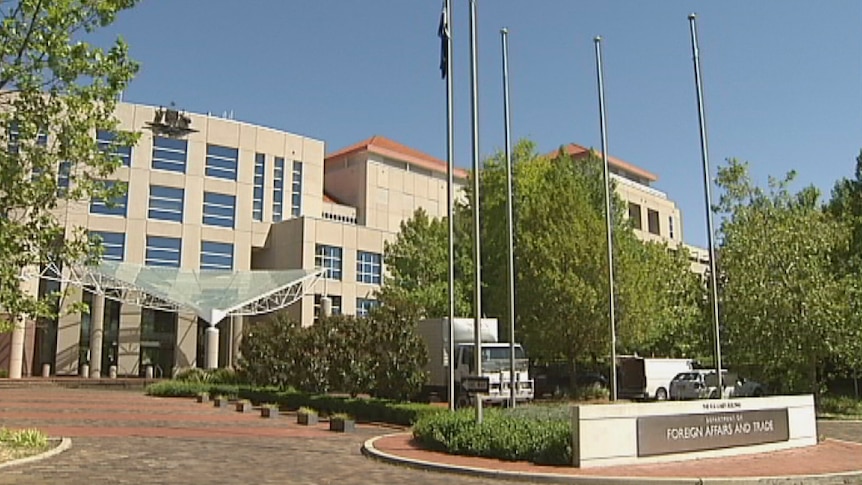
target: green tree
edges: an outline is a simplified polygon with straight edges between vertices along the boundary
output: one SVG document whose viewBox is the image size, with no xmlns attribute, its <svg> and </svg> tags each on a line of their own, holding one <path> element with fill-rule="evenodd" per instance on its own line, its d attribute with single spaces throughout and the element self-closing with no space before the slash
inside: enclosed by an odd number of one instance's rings
<svg viewBox="0 0 862 485">
<path fill-rule="evenodd" d="M 558 155 L 550 158 L 537 155 L 534 144 L 522 139 L 513 150 L 517 338 L 525 341 L 532 357 L 544 361 L 565 360 L 574 368 L 576 362 L 599 359 L 609 355 L 610 343 L 604 186 L 601 162 L 595 154 L 585 160 L 573 160 L 570 156 Z M 696 329 L 702 321 L 699 305 L 702 294 L 702 281 L 692 273 L 684 250 L 674 252 L 664 245 L 644 243 L 637 239 L 625 216 L 623 201 L 612 192 L 612 209 L 618 350 L 658 355 L 688 355 L 701 348 Z M 481 190 L 484 298 L 484 313 L 499 317 L 504 329 L 508 328 L 508 282 L 505 157 L 502 152 L 486 160 L 481 176 Z"/>
<path fill-rule="evenodd" d="M 415 306 L 406 301 L 390 301 L 386 304 L 373 309 L 367 321 L 369 328 L 369 354 L 373 367 L 373 393 L 378 397 L 400 400 L 409 399 L 419 394 L 426 378 L 424 371 L 428 358 L 426 345 L 417 332 L 418 317 L 415 312 Z"/>
<path fill-rule="evenodd" d="M 788 187 L 795 175 L 792 171 L 783 180 L 770 179 L 767 192 L 750 181 L 747 164 L 731 160 L 718 171 L 718 185 L 723 192 L 718 207 L 725 216 L 721 229 L 720 262 L 720 297 L 724 330 L 723 347 L 730 364 L 753 365 L 776 390 L 788 392 L 809 391 L 818 394 L 823 383 L 822 367 L 827 360 L 841 362 L 859 357 L 862 340 L 860 328 L 849 320 L 850 287 L 843 276 L 835 273 L 835 256 L 846 251 L 849 236 L 842 226 L 826 215 L 818 205 L 818 191 L 811 186 L 793 194 Z"/>
<path fill-rule="evenodd" d="M 856 159 L 855 177 L 851 179 L 845 178 L 836 182 L 832 191 L 832 196 L 826 208 L 828 213 L 834 217 L 838 222 L 845 225 L 850 232 L 850 241 L 847 252 L 840 255 L 841 259 L 839 266 L 836 270 L 840 272 L 854 273 L 862 280 L 862 151 Z"/>
<path fill-rule="evenodd" d="M 712 338 L 704 312 L 705 288 L 702 276 L 692 271 L 685 247 L 671 248 L 666 243 L 644 242 L 628 239 L 622 240 L 616 263 L 617 269 L 619 328 L 619 352 L 661 357 L 698 357 L 711 356 Z"/>
<path fill-rule="evenodd" d="M 91 262 L 99 257 L 99 245 L 88 241 L 83 231 L 66 227 L 59 214 L 66 203 L 97 198 L 109 200 L 126 188 L 121 184 L 110 186 L 103 183 L 120 165 L 119 158 L 99 150 L 94 137 L 96 130 L 116 131 L 117 122 L 113 114 L 118 94 L 126 88 L 139 66 L 129 59 L 127 45 L 120 39 L 106 50 L 84 42 L 88 34 L 113 22 L 118 12 L 133 7 L 137 0 L 19 0 L 0 3 L 0 133 L 3 137 L 0 153 L 0 307 L 13 318 L 24 314 L 36 317 L 50 317 L 56 310 L 50 299 L 36 299 L 21 288 L 21 278 L 25 268 L 37 271 L 48 262 L 64 265 Z M 131 145 L 137 139 L 133 133 L 118 133 L 117 143 Z"/>
<path fill-rule="evenodd" d="M 430 218 L 422 208 L 416 210 L 412 218 L 402 222 L 396 241 L 385 243 L 384 257 L 387 273 L 383 286 L 376 296 L 383 306 L 393 302 L 399 302 L 399 308 L 403 308 L 403 302 L 412 302 L 415 314 L 420 318 L 434 318 L 448 315 L 449 302 L 448 293 L 448 223 L 446 218 Z M 472 301 L 472 275 L 471 244 L 468 209 L 461 205 L 456 208 L 455 224 L 455 316 L 471 315 Z"/>
</svg>

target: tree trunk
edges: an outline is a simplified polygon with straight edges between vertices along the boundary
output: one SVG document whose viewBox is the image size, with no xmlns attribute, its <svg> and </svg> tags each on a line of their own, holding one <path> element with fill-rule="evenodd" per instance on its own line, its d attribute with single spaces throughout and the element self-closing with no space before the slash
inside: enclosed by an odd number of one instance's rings
<svg viewBox="0 0 862 485">
<path fill-rule="evenodd" d="M 809 365 L 809 374 L 808 378 L 811 391 L 814 396 L 815 408 L 819 408 L 820 402 L 820 389 L 817 378 L 817 370 L 818 360 L 816 355 L 812 355 Z"/>
<path fill-rule="evenodd" d="M 571 396 L 577 396 L 577 363 L 575 357 L 570 357 L 570 368 L 571 370 L 569 386 L 569 391 Z"/>
</svg>

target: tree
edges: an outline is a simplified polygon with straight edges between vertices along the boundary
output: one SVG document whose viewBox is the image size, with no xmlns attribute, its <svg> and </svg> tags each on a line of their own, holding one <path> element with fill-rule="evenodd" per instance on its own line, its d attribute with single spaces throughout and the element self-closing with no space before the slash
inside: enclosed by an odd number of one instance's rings
<svg viewBox="0 0 862 485">
<path fill-rule="evenodd" d="M 619 294 L 617 310 L 620 316 L 618 325 L 619 351 L 647 356 L 672 357 L 703 357 L 711 354 L 712 334 L 703 310 L 706 297 L 703 276 L 691 271 L 687 250 L 683 247 L 672 249 L 665 243 L 643 242 L 624 239 L 618 252 L 617 275 Z"/>
<path fill-rule="evenodd" d="M 862 150 L 856 159 L 855 178 L 851 179 L 844 178 L 835 183 L 831 198 L 826 207 L 827 212 L 841 224 L 845 224 L 850 233 L 850 241 L 847 252 L 841 255 L 840 267 L 835 269 L 839 271 L 856 273 L 858 277 L 862 277 Z"/>
<path fill-rule="evenodd" d="M 422 208 L 416 210 L 412 218 L 401 223 L 400 231 L 394 242 L 385 244 L 384 257 L 388 273 L 383 286 L 376 296 L 383 305 L 393 302 L 399 302 L 398 307 L 403 308 L 403 302 L 413 302 L 415 314 L 420 318 L 434 318 L 448 315 L 449 302 L 448 293 L 448 223 L 446 218 L 430 218 Z M 472 301 L 472 262 L 470 254 L 472 240 L 465 224 L 470 220 L 464 215 L 469 213 L 465 207 L 460 206 L 456 209 L 455 260 L 455 316 L 471 315 Z"/>
<path fill-rule="evenodd" d="M 811 186 L 793 194 L 788 188 L 795 175 L 792 171 L 783 180 L 770 179 L 767 192 L 753 185 L 748 174 L 748 165 L 733 159 L 718 171 L 718 185 L 723 192 L 717 208 L 726 216 L 721 226 L 720 265 L 720 297 L 724 330 L 723 347 L 731 364 L 751 365 L 778 391 L 810 391 L 818 395 L 823 381 L 822 368 L 827 360 L 845 361 L 859 357 L 862 337 L 858 323 L 853 325 L 849 317 L 850 287 L 844 277 L 834 272 L 836 255 L 846 250 L 849 234 L 818 207 L 819 192 Z"/>
<path fill-rule="evenodd" d="M 14 318 L 18 316 L 51 317 L 56 311 L 50 299 L 33 297 L 21 288 L 21 280 L 25 269 L 38 271 L 49 262 L 61 266 L 93 262 L 99 258 L 99 245 L 88 240 L 83 230 L 66 227 L 59 215 L 65 204 L 94 198 L 110 200 L 126 189 L 122 184 L 104 184 L 121 163 L 118 157 L 99 149 L 94 136 L 96 130 L 115 132 L 117 144 L 133 145 L 137 137 L 131 133 L 117 133 L 117 121 L 113 114 L 117 97 L 127 86 L 139 66 L 129 59 L 127 46 L 121 39 L 108 49 L 93 46 L 81 40 L 88 34 L 113 22 L 118 12 L 133 7 L 137 0 L 20 0 L 13 2 L 0 2 L 0 134 L 4 135 L 4 143 L 0 147 L 0 309 Z"/>
<path fill-rule="evenodd" d="M 610 354 L 607 249 L 604 184 L 601 162 L 595 154 L 585 160 L 575 160 L 563 154 L 550 158 L 537 155 L 533 143 L 522 139 L 513 150 L 516 299 L 517 338 L 524 340 L 533 358 L 545 362 L 559 360 L 567 361 L 573 370 L 577 362 L 594 361 Z M 625 205 L 614 190 L 612 194 L 612 217 L 615 271 L 615 295 L 618 350 L 661 355 L 691 354 L 700 348 L 699 339 L 675 341 L 674 337 L 691 337 L 698 333 L 691 329 L 701 324 L 699 301 L 702 297 L 702 284 L 698 276 L 692 273 L 684 251 L 673 252 L 666 245 L 646 244 L 637 239 L 622 210 Z M 485 161 L 481 177 L 481 190 L 484 298 L 484 312 L 499 318 L 504 328 L 508 328 L 508 279 L 505 158 L 502 152 Z"/>
<path fill-rule="evenodd" d="M 373 391 L 375 396 L 389 399 L 406 400 L 418 395 L 426 379 L 424 369 L 428 361 L 427 348 L 417 331 L 418 318 L 415 312 L 415 307 L 406 301 L 390 301 L 373 309 L 367 321 L 369 328 L 370 359 L 373 364 Z"/>
</svg>

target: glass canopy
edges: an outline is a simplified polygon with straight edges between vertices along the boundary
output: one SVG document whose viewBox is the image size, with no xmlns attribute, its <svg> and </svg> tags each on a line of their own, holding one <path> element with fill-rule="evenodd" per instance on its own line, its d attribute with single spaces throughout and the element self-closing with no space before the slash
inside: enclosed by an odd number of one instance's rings
<svg viewBox="0 0 862 485">
<path fill-rule="evenodd" d="M 195 312 L 198 316 L 213 325 L 230 315 L 254 315 L 267 313 L 285 308 L 297 300 L 316 283 L 325 270 L 321 269 L 310 270 L 252 271 L 198 270 L 147 266 L 103 260 L 98 266 L 77 267 L 62 279 L 67 282 L 90 288 L 110 298 L 144 307 L 175 310 L 183 309 Z"/>
</svg>

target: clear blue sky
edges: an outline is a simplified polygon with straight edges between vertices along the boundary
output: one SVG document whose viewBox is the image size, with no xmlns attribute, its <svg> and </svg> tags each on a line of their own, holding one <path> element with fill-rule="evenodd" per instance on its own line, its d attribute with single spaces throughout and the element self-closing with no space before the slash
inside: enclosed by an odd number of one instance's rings
<svg viewBox="0 0 862 485">
<path fill-rule="evenodd" d="M 500 27 L 510 29 L 510 73 L 513 139 L 530 137 L 544 153 L 568 142 L 600 147 L 593 36 L 602 35 L 610 153 L 660 175 L 656 185 L 678 203 L 683 213 L 685 241 L 704 246 L 706 238 L 696 103 L 687 14 L 697 12 L 712 169 L 731 156 L 750 161 L 758 183 L 796 168 L 800 184 L 816 184 L 827 197 L 835 180 L 851 175 L 862 141 L 862 34 L 862 2 L 855 0 L 786 0 L 662 1 L 478 0 L 480 150 L 484 157 L 503 146 Z M 143 69 L 124 96 L 127 101 L 158 105 L 172 102 L 189 111 L 221 113 L 233 109 L 236 118 L 324 140 L 328 153 L 378 133 L 445 160 L 445 84 L 438 71 L 439 43 L 436 33 L 442 1 L 438 0 L 335 0 L 301 1 L 151 0 L 126 13 L 101 38 L 123 34 Z M 471 164 L 468 21 L 468 0 L 454 0 L 456 164 L 465 168 Z"/>
</svg>

